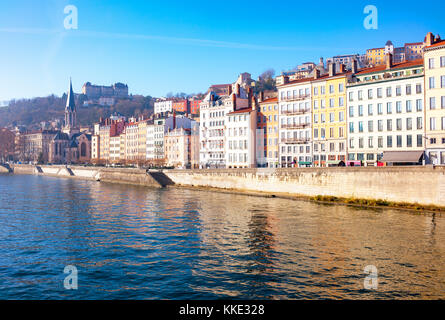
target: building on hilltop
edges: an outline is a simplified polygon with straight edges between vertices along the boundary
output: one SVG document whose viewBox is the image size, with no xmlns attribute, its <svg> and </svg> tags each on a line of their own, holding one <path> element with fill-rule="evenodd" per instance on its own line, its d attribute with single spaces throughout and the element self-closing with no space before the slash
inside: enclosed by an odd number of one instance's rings
<svg viewBox="0 0 445 320">
<path fill-rule="evenodd" d="M 106 86 L 94 85 L 88 82 L 83 85 L 82 89 L 82 93 L 87 96 L 88 99 L 98 99 L 102 97 L 105 98 L 128 98 L 128 85 L 121 83 L 117 83 L 110 86 Z"/>
</svg>

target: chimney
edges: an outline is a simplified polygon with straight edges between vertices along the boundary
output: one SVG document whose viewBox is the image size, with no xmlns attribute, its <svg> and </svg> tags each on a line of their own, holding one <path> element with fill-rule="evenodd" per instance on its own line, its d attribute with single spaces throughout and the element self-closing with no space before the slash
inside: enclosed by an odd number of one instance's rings
<svg viewBox="0 0 445 320">
<path fill-rule="evenodd" d="M 329 68 L 329 76 L 331 77 L 335 76 L 336 73 L 335 68 L 336 67 L 335 63 L 331 62 L 331 64 L 330 62 L 328 66 Z"/>
<path fill-rule="evenodd" d="M 256 101 L 255 96 L 252 95 L 251 100 L 251 106 L 252 110 L 256 110 Z"/>
<path fill-rule="evenodd" d="M 228 95 L 231 95 L 232 93 L 232 85 L 228 85 L 228 89 L 227 92 L 228 90 Z"/>
<path fill-rule="evenodd" d="M 319 65 L 323 67 L 324 67 L 324 60 L 322 56 L 320 59 Z"/>
<path fill-rule="evenodd" d="M 176 113 L 174 110 L 173 115 L 173 130 L 177 129 L 176 128 Z"/>
<path fill-rule="evenodd" d="M 355 74 L 358 72 L 358 63 L 356 59 L 353 59 L 352 64 L 352 73 Z"/>
<path fill-rule="evenodd" d="M 259 97 L 259 101 L 262 102 L 264 101 L 264 91 L 261 91 Z"/>
<path fill-rule="evenodd" d="M 387 53 L 385 59 L 386 57 L 386 69 L 389 70 L 393 67 L 393 55 L 391 53 Z"/>
<path fill-rule="evenodd" d="M 240 84 L 236 84 L 236 93 L 235 91 L 236 95 L 236 96 L 240 96 L 241 91 Z"/>
<path fill-rule="evenodd" d="M 314 78 L 315 80 L 320 78 L 320 70 L 316 68 L 314 72 Z"/>
<path fill-rule="evenodd" d="M 425 46 L 432 46 L 430 45 L 434 44 L 434 37 L 433 33 L 430 32 L 426 35 L 425 40 Z"/>
<path fill-rule="evenodd" d="M 346 71 L 345 66 L 345 65 L 341 63 L 339 66 L 339 73 L 345 73 L 345 69 Z"/>
<path fill-rule="evenodd" d="M 251 100 L 253 96 L 253 92 L 251 87 L 249 87 L 248 90 L 248 99 Z"/>
<path fill-rule="evenodd" d="M 441 38 L 439 34 L 437 34 L 435 38 L 435 42 L 437 42 L 441 41 Z"/>
<path fill-rule="evenodd" d="M 288 76 L 284 76 L 283 79 L 283 83 L 285 84 L 289 83 L 289 77 Z"/>
<path fill-rule="evenodd" d="M 236 105 L 237 95 L 235 94 L 236 95 L 232 95 L 232 98 L 233 110 L 236 111 Z"/>
</svg>

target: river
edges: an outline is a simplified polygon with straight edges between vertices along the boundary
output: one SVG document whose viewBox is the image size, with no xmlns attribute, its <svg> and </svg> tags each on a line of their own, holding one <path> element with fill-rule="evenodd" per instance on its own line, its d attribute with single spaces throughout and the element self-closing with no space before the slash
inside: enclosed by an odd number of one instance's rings
<svg viewBox="0 0 445 320">
<path fill-rule="evenodd" d="M 445 298 L 445 216 L 386 209 L 367 209 L 333 205 L 321 205 L 309 202 L 172 188 L 159 190 L 134 186 L 109 184 L 97 182 L 26 175 L 0 175 L 0 299 L 430 299 Z M 63 272 L 66 265 L 77 268 L 77 290 L 67 290 L 64 285 L 67 275 Z M 370 281 L 374 286 L 365 288 L 364 282 L 371 276 L 363 271 L 367 266 L 377 272 Z"/>
</svg>

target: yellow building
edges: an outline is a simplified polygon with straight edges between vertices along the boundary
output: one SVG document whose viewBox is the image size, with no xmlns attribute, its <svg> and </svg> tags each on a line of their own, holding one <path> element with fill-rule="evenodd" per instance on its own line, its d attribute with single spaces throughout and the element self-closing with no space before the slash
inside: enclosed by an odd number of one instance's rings
<svg viewBox="0 0 445 320">
<path fill-rule="evenodd" d="M 142 120 L 138 122 L 138 159 L 141 161 L 145 161 L 147 157 L 146 158 L 147 150 L 147 124 L 148 120 L 143 120 L 142 118 Z"/>
<path fill-rule="evenodd" d="M 384 64 L 385 62 L 385 48 L 375 48 L 371 49 L 368 49 L 366 53 L 367 59 L 367 63 L 371 65 L 375 65 Z"/>
<path fill-rule="evenodd" d="M 424 50 L 425 80 L 425 102 L 426 106 L 425 110 L 426 146 L 426 159 L 428 163 L 439 165 L 445 165 L 445 40 L 442 40 L 438 37 L 434 38 L 433 34 L 429 33 L 426 39 L 427 46 Z"/>
<path fill-rule="evenodd" d="M 346 86 L 348 73 L 342 72 L 336 75 L 333 69 L 330 75 L 323 76 L 313 81 L 312 86 L 313 142 L 314 166 L 336 166 L 342 161 L 346 163 L 347 146 L 346 129 Z"/>
<path fill-rule="evenodd" d="M 279 121 L 278 98 L 276 97 L 274 98 L 270 98 L 259 102 L 259 108 L 257 118 L 258 123 L 256 127 L 264 133 L 264 156 L 262 157 L 263 161 L 260 165 L 266 166 L 270 168 L 274 168 L 278 167 L 279 163 Z"/>
</svg>

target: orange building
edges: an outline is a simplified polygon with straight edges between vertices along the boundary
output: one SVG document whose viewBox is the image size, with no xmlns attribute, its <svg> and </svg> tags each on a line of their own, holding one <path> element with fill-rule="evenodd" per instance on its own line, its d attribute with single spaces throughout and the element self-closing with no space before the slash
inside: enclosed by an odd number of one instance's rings
<svg viewBox="0 0 445 320">
<path fill-rule="evenodd" d="M 257 118 L 257 129 L 261 130 L 264 134 L 264 156 L 262 163 L 257 163 L 260 165 L 266 166 L 270 168 L 278 167 L 279 161 L 279 132 L 278 134 L 279 126 L 278 98 L 276 97 L 272 98 L 269 98 L 259 102 L 259 108 Z"/>
</svg>

